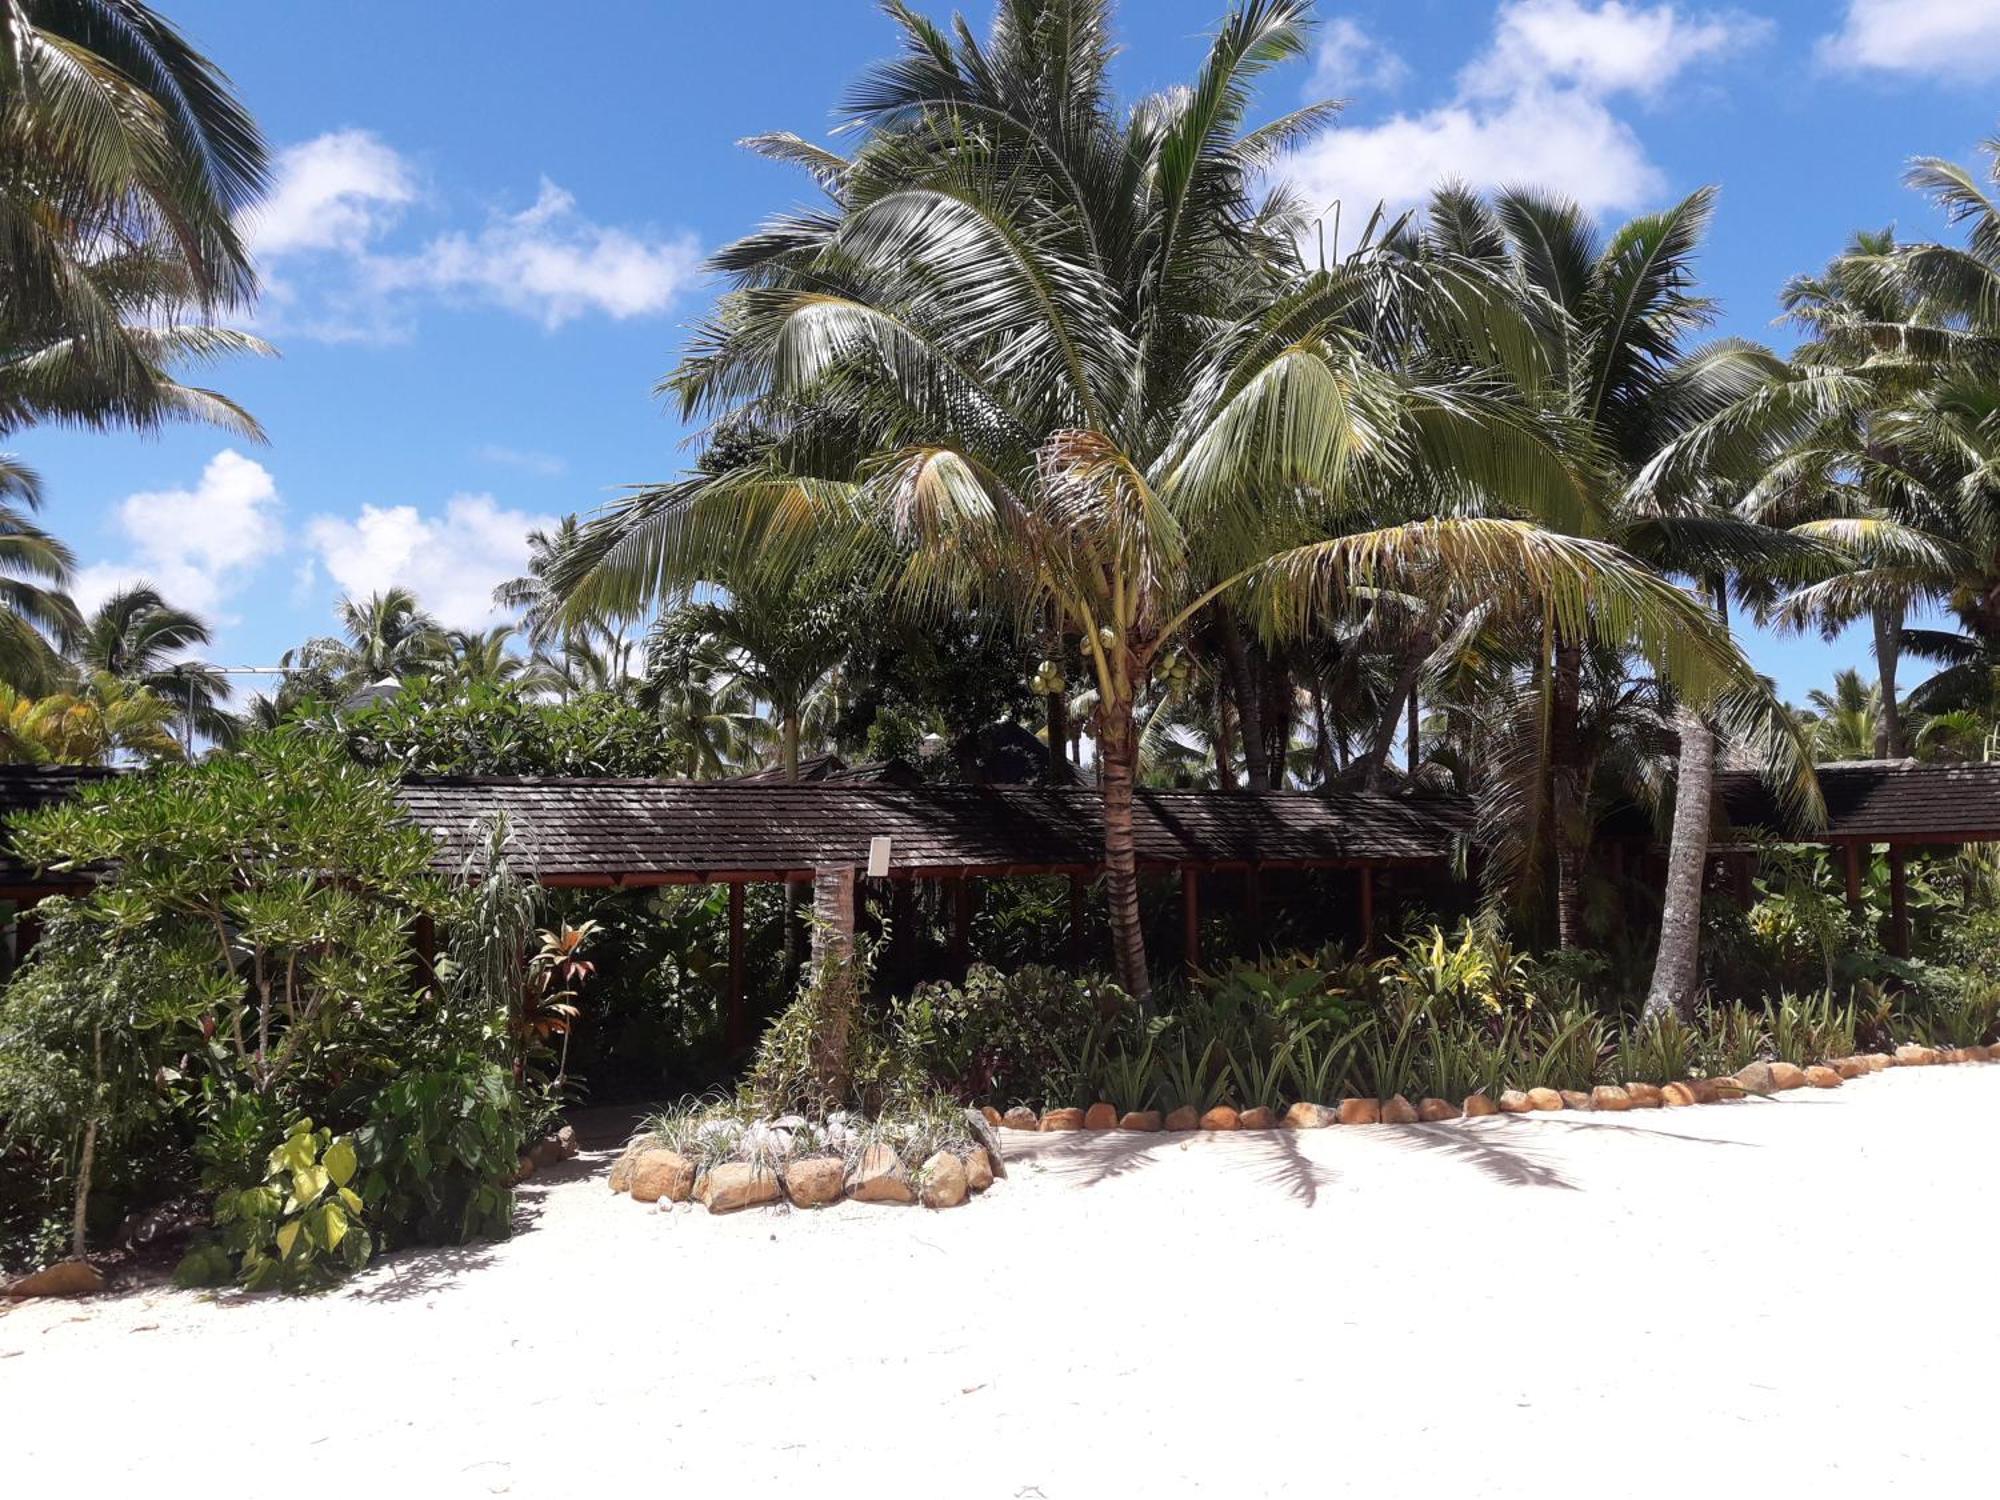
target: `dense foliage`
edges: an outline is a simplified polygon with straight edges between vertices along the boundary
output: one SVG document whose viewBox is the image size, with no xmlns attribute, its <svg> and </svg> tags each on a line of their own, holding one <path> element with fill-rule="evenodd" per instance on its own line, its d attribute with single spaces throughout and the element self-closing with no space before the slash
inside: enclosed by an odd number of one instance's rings
<svg viewBox="0 0 2000 1500">
<path fill-rule="evenodd" d="M 466 915 L 468 898 L 433 877 L 431 840 L 400 817 L 389 780 L 312 735 L 290 732 L 250 739 L 233 755 L 106 783 L 16 826 L 16 847 L 48 868 L 104 871 L 90 893 L 45 908 L 46 934 L 0 999 L 0 1130 L 22 1177 L 73 1184 L 79 1250 L 94 1180 L 112 1190 L 97 1219 L 193 1188 L 197 1161 L 220 1228 L 193 1275 L 213 1277 L 218 1245 L 246 1284 L 302 1284 L 328 1267 L 351 1267 L 370 1244 L 505 1231 L 508 1181 L 522 1141 L 508 994 L 496 994 L 463 968 L 431 985 L 419 971 L 411 935 L 418 921 Z M 296 1141 L 301 1120 L 353 1138 L 367 1175 L 316 1195 L 271 1195 L 274 1162 L 319 1181 Z M 346 1238 L 366 1218 L 368 1236 Z"/>
</svg>

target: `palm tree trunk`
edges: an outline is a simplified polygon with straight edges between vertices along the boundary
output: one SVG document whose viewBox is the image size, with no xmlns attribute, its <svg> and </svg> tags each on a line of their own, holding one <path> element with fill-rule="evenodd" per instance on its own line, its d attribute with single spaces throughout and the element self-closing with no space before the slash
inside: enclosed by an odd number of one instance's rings
<svg viewBox="0 0 2000 1500">
<path fill-rule="evenodd" d="M 86 1123 L 81 1145 L 73 1201 L 71 1232 L 71 1258 L 78 1261 L 85 1259 L 87 1248 L 87 1223 L 88 1203 L 92 1185 L 99 1121 L 94 1097 L 92 1112 Z M 103 1078 L 102 1027 L 93 1026 L 93 1095 L 102 1090 Z"/>
<path fill-rule="evenodd" d="M 1270 764 L 1266 752 L 1263 723 L 1263 708 L 1247 651 L 1232 611 L 1219 602 L 1211 606 L 1223 648 L 1225 675 L 1236 706 L 1238 723 L 1241 729 L 1247 787 L 1253 791 L 1271 790 Z"/>
<path fill-rule="evenodd" d="M 1121 986 L 1145 1007 L 1151 999 L 1139 906 L 1132 804 L 1136 757 L 1136 733 L 1129 699 L 1103 702 L 1099 712 L 1100 734 L 1098 756 L 1101 768 L 1107 896 L 1117 977 Z"/>
<path fill-rule="evenodd" d="M 1413 685 L 1408 699 L 1406 737 L 1406 759 L 1407 771 L 1413 776 L 1418 767 L 1420 756 L 1419 746 L 1420 732 L 1420 692 L 1417 686 Z"/>
<path fill-rule="evenodd" d="M 1428 638 L 1419 638 L 1411 644 L 1409 656 L 1392 690 L 1389 701 L 1379 721 L 1368 752 L 1364 784 L 1368 789 L 1376 789 L 1383 781 L 1396 731 L 1403 721 L 1406 702 L 1414 704 L 1418 681 L 1429 649 Z"/>
<path fill-rule="evenodd" d="M 1879 758 L 1902 758 L 1907 752 L 1901 712 L 1897 694 L 1896 676 L 1900 653 L 1901 611 L 1885 607 L 1873 611 L 1874 647 L 1880 683 L 1881 708 L 1876 733 L 1875 755 Z"/>
<path fill-rule="evenodd" d="M 788 782 L 796 782 L 799 778 L 801 728 L 799 715 L 795 710 L 787 709 L 781 715 L 781 761 L 784 772 L 784 779 Z"/>
<path fill-rule="evenodd" d="M 1214 696 L 1214 724 L 1213 751 L 1218 789 L 1233 791 L 1236 787 L 1236 775 L 1234 765 L 1234 737 L 1230 714 L 1230 700 L 1227 692 L 1219 687 Z"/>
<path fill-rule="evenodd" d="M 1655 1022 L 1671 1010 L 1685 1016 L 1691 1011 L 1698 971 L 1703 879 L 1708 857 L 1714 762 L 1714 735 L 1698 714 L 1685 709 L 1676 717 L 1680 746 L 1675 806 L 1656 966 L 1642 1013 L 1642 1023 Z"/>
<path fill-rule="evenodd" d="M 1583 775 L 1580 728 L 1582 645 L 1559 638 L 1554 654 L 1550 714 L 1551 807 L 1557 868 L 1558 945 L 1565 950 L 1580 946 L 1584 938 L 1581 881 L 1587 838 L 1583 800 Z"/>
</svg>

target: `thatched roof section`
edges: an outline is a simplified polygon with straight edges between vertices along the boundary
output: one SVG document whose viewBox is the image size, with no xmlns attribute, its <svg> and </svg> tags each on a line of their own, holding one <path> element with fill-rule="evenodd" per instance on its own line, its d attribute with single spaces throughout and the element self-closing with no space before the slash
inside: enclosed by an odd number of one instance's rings
<svg viewBox="0 0 2000 1500">
<path fill-rule="evenodd" d="M 2000 762 L 1924 763 L 1908 760 L 1830 763 L 1817 769 L 1828 813 L 1826 828 L 1799 834 L 1813 842 L 1855 841 L 1873 843 L 1962 843 L 2000 840 Z M 1726 771 L 1718 774 L 1717 787 L 1729 825 L 1736 830 L 1761 829 L 1781 834 L 1791 831 L 1769 788 L 1754 772 Z"/>
</svg>

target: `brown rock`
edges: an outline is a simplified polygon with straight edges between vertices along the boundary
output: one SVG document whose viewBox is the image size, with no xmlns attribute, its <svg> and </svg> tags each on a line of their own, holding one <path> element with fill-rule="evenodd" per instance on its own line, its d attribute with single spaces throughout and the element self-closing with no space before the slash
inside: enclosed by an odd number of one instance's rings
<svg viewBox="0 0 2000 1500">
<path fill-rule="evenodd" d="M 1661 1090 L 1661 1101 L 1663 1106 L 1671 1108 L 1692 1106 L 1698 1102 L 1691 1084 L 1687 1082 L 1675 1082 L 1663 1086 Z"/>
<path fill-rule="evenodd" d="M 845 1170 L 843 1161 L 834 1157 L 812 1157 L 788 1163 L 783 1170 L 782 1177 L 786 1196 L 796 1206 L 802 1208 L 817 1208 L 839 1200 L 845 1189 Z"/>
<path fill-rule="evenodd" d="M 1527 1092 L 1511 1089 L 1503 1091 L 1498 1102 L 1500 1112 L 1510 1114 L 1525 1114 L 1537 1108 Z"/>
<path fill-rule="evenodd" d="M 1593 1107 L 1590 1093 L 1577 1090 L 1560 1090 L 1560 1094 L 1564 1108 L 1571 1110 L 1588 1110 Z"/>
<path fill-rule="evenodd" d="M 1170 1132 L 1184 1132 L 1193 1131 L 1199 1128 L 1200 1116 L 1192 1106 L 1182 1106 L 1168 1113 L 1163 1121 L 1163 1128 Z"/>
<path fill-rule="evenodd" d="M 1083 1128 L 1094 1131 L 1112 1130 L 1116 1127 L 1119 1117 L 1119 1112 L 1114 1105 L 1107 1102 L 1099 1102 L 1089 1107 L 1084 1116 Z"/>
<path fill-rule="evenodd" d="M 1662 1091 L 1660 1086 L 1647 1082 L 1631 1081 L 1624 1085 L 1632 1109 L 1658 1108 L 1662 1106 Z"/>
<path fill-rule="evenodd" d="M 1779 1089 L 1772 1063 L 1757 1061 L 1745 1066 L 1734 1075 L 1736 1080 L 1747 1092 L 1759 1095 L 1768 1095 Z"/>
<path fill-rule="evenodd" d="M 614 1163 L 608 1175 L 608 1184 L 613 1193 L 629 1191 L 636 1158 L 647 1147 L 639 1141 L 628 1145 Z"/>
<path fill-rule="evenodd" d="M 1041 1120 L 1040 1129 L 1044 1132 L 1077 1131 L 1084 1128 L 1085 1112 L 1079 1108 L 1069 1107 L 1046 1111 Z"/>
<path fill-rule="evenodd" d="M 1970 1061 L 1984 1063 L 1992 1060 L 1992 1049 L 1985 1045 L 1976 1044 L 1966 1049 Z"/>
<path fill-rule="evenodd" d="M 1622 1112 L 1630 1109 L 1633 1101 L 1625 1088 L 1615 1085 L 1600 1085 L 1593 1089 L 1590 1096 L 1592 1108 L 1603 1111 Z"/>
<path fill-rule="evenodd" d="M 1828 1089 L 1840 1087 L 1843 1081 L 1842 1075 L 1833 1068 L 1821 1065 L 1817 1065 L 1804 1069 L 1804 1078 L 1807 1085 L 1815 1088 Z"/>
<path fill-rule="evenodd" d="M 1564 1099 L 1562 1094 L 1556 1090 L 1545 1087 L 1536 1087 L 1527 1091 L 1527 1098 L 1534 1111 L 1556 1111 L 1564 1108 Z"/>
<path fill-rule="evenodd" d="M 917 1200 L 907 1171 L 893 1148 L 880 1142 L 866 1147 L 847 1178 L 847 1193 L 855 1201 L 901 1204 L 911 1204 Z"/>
<path fill-rule="evenodd" d="M 84 1261 L 67 1260 L 17 1278 L 0 1288 L 0 1292 L 10 1298 L 65 1297 L 88 1295 L 104 1290 L 104 1278 L 97 1269 Z"/>
<path fill-rule="evenodd" d="M 696 1175 L 694 1163 L 680 1153 L 665 1148 L 653 1147 L 641 1151 L 633 1163 L 630 1192 L 637 1202 L 655 1202 L 663 1199 L 676 1202 L 686 1201 L 693 1195 Z"/>
<path fill-rule="evenodd" d="M 995 1179 L 987 1150 L 976 1147 L 967 1153 L 965 1160 L 965 1170 L 968 1189 L 976 1193 L 986 1191 Z"/>
<path fill-rule="evenodd" d="M 1218 1105 L 1202 1114 L 1199 1121 L 1199 1128 L 1204 1131 L 1234 1131 L 1240 1128 L 1240 1118 L 1237 1111 L 1227 1105 Z"/>
<path fill-rule="evenodd" d="M 1378 1101 L 1372 1099 L 1348 1098 L 1342 1100 L 1337 1111 L 1337 1122 L 1341 1125 L 1369 1125 L 1381 1123 L 1381 1107 Z"/>
<path fill-rule="evenodd" d="M 1935 1052 L 1930 1048 L 1911 1043 L 1905 1043 L 1895 1048 L 1894 1061 L 1896 1066 L 1922 1066 L 1932 1064 L 1935 1060 Z"/>
<path fill-rule="evenodd" d="M 537 1169 L 548 1169 L 560 1164 L 574 1153 L 565 1151 L 563 1144 L 556 1136 L 550 1135 L 537 1140 L 529 1149 L 527 1156 Z"/>
<path fill-rule="evenodd" d="M 1276 1128 L 1278 1123 L 1276 1115 L 1269 1107 L 1256 1106 L 1242 1112 L 1238 1118 L 1238 1128 L 1245 1130 L 1268 1130 Z"/>
<path fill-rule="evenodd" d="M 1398 1094 L 1381 1104 L 1380 1119 L 1382 1124 L 1401 1125 L 1416 1123 L 1418 1118 L 1416 1109 L 1405 1096 Z"/>
<path fill-rule="evenodd" d="M 1337 1123 L 1337 1111 L 1321 1105 L 1298 1101 L 1288 1108 L 1283 1123 L 1289 1129 L 1314 1129 L 1325 1128 Z"/>
<path fill-rule="evenodd" d="M 1039 1119 L 1035 1111 L 1023 1105 L 1017 1105 L 1007 1109 L 1002 1118 L 1002 1123 L 1006 1128 L 1024 1131 L 1036 1131 L 1039 1127 Z"/>
<path fill-rule="evenodd" d="M 989 1125 L 997 1129 L 1007 1124 L 1006 1117 L 997 1109 L 990 1104 L 981 1107 L 981 1114 L 987 1121 Z"/>
<path fill-rule="evenodd" d="M 1866 1059 L 1856 1056 L 1850 1056 L 1834 1060 L 1831 1065 L 1841 1079 L 1850 1080 L 1863 1076 L 1870 1071 Z"/>
<path fill-rule="evenodd" d="M 965 1203 L 968 1193 L 968 1177 L 964 1163 L 953 1153 L 940 1150 L 928 1158 L 919 1170 L 920 1200 L 925 1207 L 935 1209 L 952 1208 Z"/>
<path fill-rule="evenodd" d="M 1482 1117 L 1495 1115 L 1499 1111 L 1493 1100 L 1483 1093 L 1475 1093 L 1466 1097 L 1462 1105 L 1462 1114 L 1467 1117 Z"/>
<path fill-rule="evenodd" d="M 695 1198 L 713 1215 L 774 1202 L 780 1198 L 780 1185 L 776 1174 L 752 1164 L 731 1162 L 718 1165 L 702 1175 L 695 1186 Z"/>
<path fill-rule="evenodd" d="M 1868 1065 L 1871 1072 L 1879 1072 L 1884 1071 L 1896 1065 L 1895 1060 L 1891 1054 L 1877 1052 L 1865 1055 L 1864 1060 Z"/>
<path fill-rule="evenodd" d="M 1804 1069 L 1792 1063 L 1780 1061 L 1771 1064 L 1771 1077 L 1776 1088 L 1780 1090 L 1791 1090 L 1806 1086 L 1806 1075 Z"/>
<path fill-rule="evenodd" d="M 1130 1111 L 1119 1118 L 1118 1125 L 1119 1130 L 1141 1132 L 1159 1132 L 1162 1128 L 1162 1115 L 1158 1110 Z"/>
<path fill-rule="evenodd" d="M 1442 1099 L 1427 1097 L 1419 1102 L 1417 1108 L 1418 1120 L 1427 1123 L 1440 1123 L 1461 1118 L 1463 1111 L 1458 1107 Z"/>
<path fill-rule="evenodd" d="M 531 1177 L 537 1169 L 535 1161 L 531 1154 L 523 1154 L 518 1157 L 515 1171 L 513 1175 L 513 1181 L 518 1182 Z"/>
</svg>

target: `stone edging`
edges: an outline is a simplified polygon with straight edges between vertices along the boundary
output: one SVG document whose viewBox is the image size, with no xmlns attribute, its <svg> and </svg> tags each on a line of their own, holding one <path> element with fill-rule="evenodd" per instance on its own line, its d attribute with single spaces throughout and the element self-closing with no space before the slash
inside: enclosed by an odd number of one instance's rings
<svg viewBox="0 0 2000 1500">
<path fill-rule="evenodd" d="M 639 1139 L 629 1144 L 608 1175 L 612 1192 L 627 1192 L 639 1203 L 657 1203 L 664 1209 L 692 1201 L 715 1213 L 783 1202 L 798 1208 L 819 1208 L 846 1198 L 858 1202 L 924 1206 L 935 1209 L 957 1207 L 988 1188 L 999 1174 L 986 1148 L 977 1146 L 962 1155 L 940 1149 L 911 1174 L 891 1145 L 879 1143 L 865 1147 L 851 1168 L 841 1157 L 821 1154 L 788 1161 L 775 1169 L 751 1163 L 727 1162 L 702 1171 L 683 1153 Z"/>
<path fill-rule="evenodd" d="M 1165 1114 L 1155 1110 L 1120 1113 L 1112 1104 L 1102 1101 L 1087 1108 L 1059 1107 L 1040 1115 L 1019 1104 L 1003 1113 L 988 1104 L 981 1112 L 993 1127 L 1048 1132 L 1083 1131 L 1178 1132 L 1322 1128 L 1337 1125 L 1440 1123 L 1461 1118 L 1570 1110 L 1621 1111 L 1718 1103 L 1805 1087 L 1833 1089 L 1852 1079 L 1889 1068 L 2000 1061 L 2000 1045 L 1938 1049 L 1905 1043 L 1893 1053 L 1858 1054 L 1804 1067 L 1785 1062 L 1754 1062 L 1734 1075 L 1654 1084 L 1600 1085 L 1587 1092 L 1543 1088 L 1504 1091 L 1497 1100 L 1476 1092 L 1458 1104 L 1429 1097 L 1414 1104 L 1400 1094 L 1387 1101 L 1349 1097 L 1334 1106 L 1296 1102 L 1280 1116 L 1263 1106 L 1240 1112 L 1223 1104 L 1200 1114 L 1188 1106 Z"/>
</svg>

